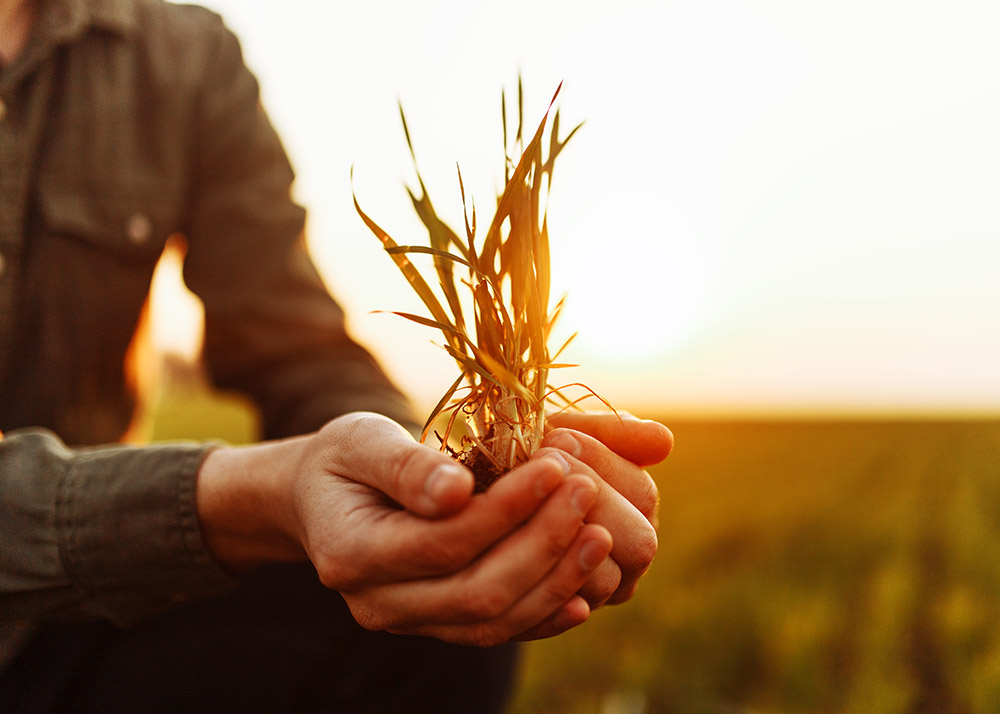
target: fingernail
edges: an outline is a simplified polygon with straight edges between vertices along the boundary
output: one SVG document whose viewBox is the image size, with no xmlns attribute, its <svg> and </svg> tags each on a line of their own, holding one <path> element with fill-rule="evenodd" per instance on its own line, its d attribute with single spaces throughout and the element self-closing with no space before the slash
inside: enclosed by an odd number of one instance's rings
<svg viewBox="0 0 1000 714">
<path fill-rule="evenodd" d="M 569 604 L 556 613 L 552 621 L 553 628 L 564 631 L 583 623 L 589 618 L 590 610 L 582 598 L 577 598 L 581 603 L 572 608 Z"/>
<path fill-rule="evenodd" d="M 581 518 L 587 514 L 595 503 L 597 494 L 596 487 L 592 484 L 586 484 L 576 488 L 571 497 L 571 503 L 577 514 Z"/>
<path fill-rule="evenodd" d="M 425 495 L 432 500 L 434 504 L 438 504 L 463 476 L 461 468 L 457 465 L 443 464 L 437 467 L 427 480 L 425 484 Z"/>
<path fill-rule="evenodd" d="M 564 479 L 569 467 L 564 457 L 556 454 L 552 454 L 545 456 L 554 462 L 559 464 L 561 472 L 554 472 L 548 469 L 543 469 L 540 474 L 536 476 L 534 483 L 536 499 L 542 500 L 556 488 Z"/>
<path fill-rule="evenodd" d="M 556 434 L 548 441 L 547 445 L 559 449 L 568 453 L 573 456 L 579 456 L 581 449 L 580 441 L 567 432 L 563 431 Z"/>
<path fill-rule="evenodd" d="M 593 540 L 583 545 L 579 553 L 578 560 L 580 567 L 584 570 L 590 571 L 596 569 L 608 554 L 605 545 L 598 541 Z"/>
<path fill-rule="evenodd" d="M 557 451 L 546 454 L 546 457 L 558 463 L 564 474 L 568 473 L 570 469 L 570 465 L 567 459 L 562 454 Z"/>
</svg>

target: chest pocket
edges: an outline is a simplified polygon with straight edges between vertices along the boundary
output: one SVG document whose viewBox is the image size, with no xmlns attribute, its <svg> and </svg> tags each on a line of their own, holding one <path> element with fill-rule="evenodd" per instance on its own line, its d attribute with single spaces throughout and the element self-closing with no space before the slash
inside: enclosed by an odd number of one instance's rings
<svg viewBox="0 0 1000 714">
<path fill-rule="evenodd" d="M 140 197 L 133 193 L 118 192 L 111 188 L 85 191 L 41 185 L 36 194 L 35 202 L 42 235 L 49 239 L 70 241 L 120 261 L 142 265 L 155 263 L 162 251 L 169 235 L 177 230 L 175 212 L 169 200 Z"/>
</svg>

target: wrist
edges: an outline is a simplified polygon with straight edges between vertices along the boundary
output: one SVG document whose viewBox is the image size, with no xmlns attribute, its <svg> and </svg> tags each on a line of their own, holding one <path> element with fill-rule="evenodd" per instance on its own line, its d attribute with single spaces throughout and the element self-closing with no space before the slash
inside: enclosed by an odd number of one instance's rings
<svg viewBox="0 0 1000 714">
<path fill-rule="evenodd" d="M 204 539 L 210 552 L 219 564 L 233 572 L 240 572 L 267 562 L 290 562 L 306 560 L 306 555 L 298 539 L 290 503 L 291 486 L 307 437 L 296 438 L 242 447 L 220 447 L 207 455 L 199 471 L 196 487 L 196 505 Z"/>
</svg>

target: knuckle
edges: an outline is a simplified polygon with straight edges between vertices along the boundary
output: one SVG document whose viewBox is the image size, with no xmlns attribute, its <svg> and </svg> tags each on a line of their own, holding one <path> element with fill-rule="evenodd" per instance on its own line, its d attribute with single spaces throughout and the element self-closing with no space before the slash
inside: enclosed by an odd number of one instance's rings
<svg viewBox="0 0 1000 714">
<path fill-rule="evenodd" d="M 368 575 L 363 564 L 368 561 L 363 550 L 360 545 L 342 550 L 325 547 L 318 550 L 310 550 L 309 557 L 321 583 L 326 588 L 343 593 L 357 590 L 364 586 Z M 355 557 L 344 557 L 346 552 L 354 553 Z"/>
<path fill-rule="evenodd" d="M 385 630 L 391 627 L 391 623 L 375 608 L 360 601 L 356 600 L 349 600 L 348 603 L 352 616 L 359 625 L 366 630 L 374 632 Z"/>
<path fill-rule="evenodd" d="M 489 588 L 477 588 L 466 592 L 463 598 L 461 608 L 464 616 L 468 619 L 474 621 L 486 621 L 498 618 L 509 608 L 510 603 L 505 593 L 499 589 Z"/>
<path fill-rule="evenodd" d="M 621 564 L 624 570 L 631 572 L 644 572 L 648 569 L 656 554 L 658 547 L 658 541 L 655 529 L 650 524 L 646 523 L 641 532 L 637 535 L 627 549 Z"/>
<path fill-rule="evenodd" d="M 609 600 L 615 593 L 618 589 L 622 580 L 622 573 L 619 568 L 615 568 L 596 579 L 591 588 L 590 594 L 597 605 L 602 604 Z"/>
<path fill-rule="evenodd" d="M 345 588 L 345 582 L 344 573 L 336 557 L 327 553 L 311 554 L 311 559 L 320 581 L 323 586 L 329 589 L 339 591 Z"/>
<path fill-rule="evenodd" d="M 320 428 L 311 443 L 314 458 L 320 461 L 323 466 L 334 471 L 339 471 L 350 466 L 342 460 L 342 455 L 365 442 L 365 434 L 369 433 L 376 421 L 384 418 L 372 413 L 362 412 L 352 412 L 333 419 Z"/>
<path fill-rule="evenodd" d="M 354 591 L 361 587 L 363 579 L 359 570 L 338 560 L 328 560 L 315 566 L 321 585 L 329 589 L 342 593 Z"/>
<path fill-rule="evenodd" d="M 342 415 L 326 423 L 320 430 L 320 434 L 326 437 L 339 440 L 346 438 L 356 438 L 364 428 L 366 424 L 370 422 L 374 415 L 369 413 L 361 412 L 354 412 Z"/>
<path fill-rule="evenodd" d="M 599 590 L 604 587 L 600 577 L 593 574 L 586 581 L 564 572 L 547 578 L 543 585 L 541 591 L 544 601 L 554 610 L 574 597 L 578 593 L 589 603 L 600 595 Z"/>
<path fill-rule="evenodd" d="M 655 482 L 649 474 L 644 471 L 645 481 L 645 485 L 636 502 L 634 505 L 647 519 L 651 519 L 657 512 L 659 503 L 659 493 Z"/>
<path fill-rule="evenodd" d="M 411 490 L 410 476 L 418 450 L 413 448 L 403 448 L 396 452 L 391 459 L 391 468 L 388 477 L 388 485 L 394 494 L 403 495 L 404 491 Z"/>
<path fill-rule="evenodd" d="M 451 540 L 437 539 L 430 542 L 422 544 L 416 556 L 419 560 L 430 573 L 438 575 L 453 572 L 468 564 L 472 557 L 468 551 L 468 547 L 463 543 Z"/>
<path fill-rule="evenodd" d="M 576 535 L 576 530 L 561 529 L 559 530 L 547 530 L 542 537 L 542 554 L 544 558 L 552 561 L 556 561 L 562 557 L 568 548 L 572 539 Z"/>
<path fill-rule="evenodd" d="M 631 599 L 637 591 L 638 583 L 636 580 L 629 583 L 618 588 L 607 601 L 608 604 L 615 605 L 623 604 Z"/>
<path fill-rule="evenodd" d="M 464 645 L 482 648 L 494 647 L 505 642 L 510 638 L 500 628 L 492 624 L 483 624 L 475 627 L 470 631 L 464 639 Z"/>
</svg>

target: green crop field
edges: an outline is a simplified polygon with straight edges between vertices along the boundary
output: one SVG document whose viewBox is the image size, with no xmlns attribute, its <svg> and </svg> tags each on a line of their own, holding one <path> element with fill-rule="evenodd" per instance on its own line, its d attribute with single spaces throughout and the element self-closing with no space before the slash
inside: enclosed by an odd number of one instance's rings
<svg viewBox="0 0 1000 714">
<path fill-rule="evenodd" d="M 1000 711 L 1000 421 L 822 422 L 676 422 L 666 418 L 678 438 L 674 454 L 653 472 L 662 493 L 659 555 L 635 598 L 628 604 L 596 612 L 589 623 L 556 639 L 528 644 L 512 713 L 601 714 L 825 712 L 864 713 L 992 713 Z M 204 401 L 183 412 L 167 399 L 156 423 L 154 437 L 195 436 L 242 440 L 252 422 L 238 406 Z"/>
</svg>

